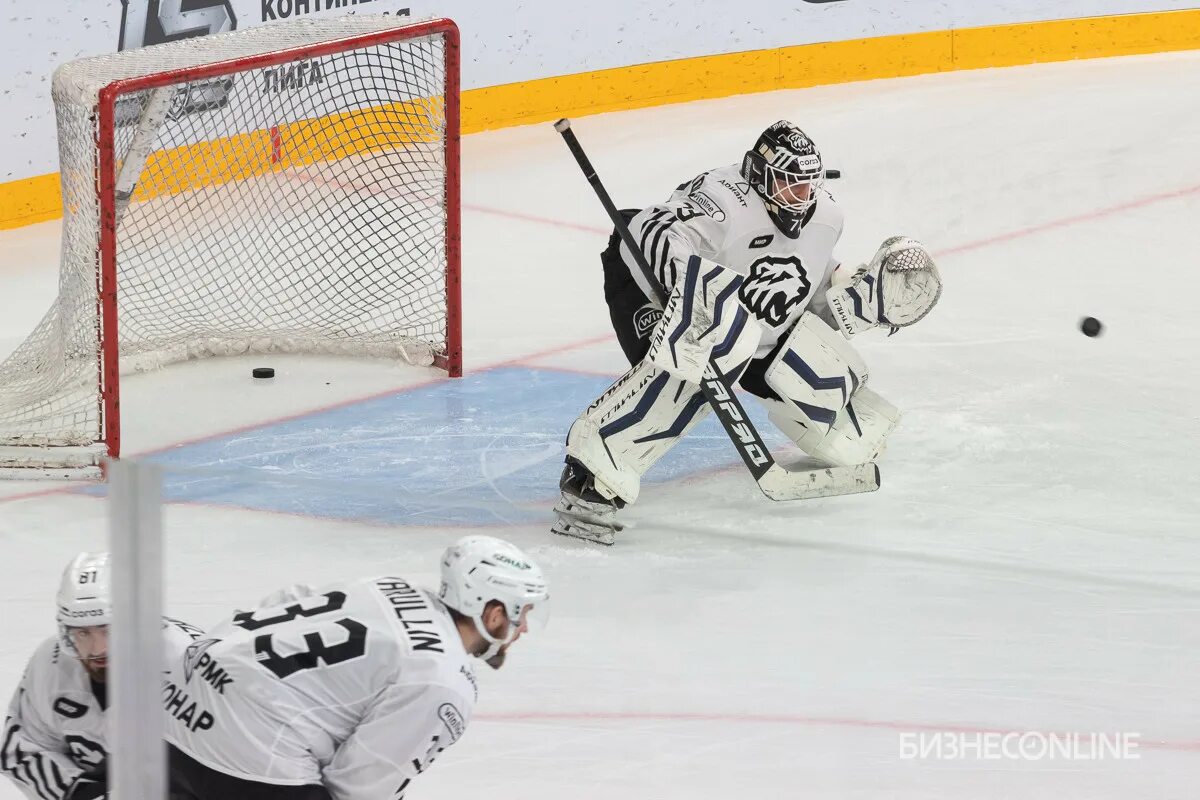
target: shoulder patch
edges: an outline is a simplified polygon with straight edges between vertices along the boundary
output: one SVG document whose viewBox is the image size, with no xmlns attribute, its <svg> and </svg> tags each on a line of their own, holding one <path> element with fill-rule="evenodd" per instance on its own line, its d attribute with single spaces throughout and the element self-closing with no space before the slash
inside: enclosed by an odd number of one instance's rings
<svg viewBox="0 0 1200 800">
<path fill-rule="evenodd" d="M 748 184 L 733 182 L 725 178 L 720 178 L 715 182 L 742 208 L 747 208 L 747 193 L 749 188 Z M 746 191 L 743 191 L 743 186 L 745 186 Z"/>
<path fill-rule="evenodd" d="M 466 724 L 459 710 L 452 703 L 443 703 L 438 710 L 438 716 L 446 728 L 450 735 L 451 743 L 456 742 L 461 736 L 465 730 Z"/>
<path fill-rule="evenodd" d="M 199 665 L 207 650 L 213 645 L 221 641 L 220 639 L 210 638 L 197 641 L 187 646 L 184 653 L 183 660 L 183 664 L 185 679 L 185 683 L 189 683 L 193 674 Z"/>
<path fill-rule="evenodd" d="M 57 714 L 68 719 L 77 719 L 82 717 L 87 714 L 88 710 L 87 706 L 64 697 L 59 697 L 55 699 L 52 707 Z"/>
<path fill-rule="evenodd" d="M 705 192 L 693 189 L 689 195 L 689 199 L 697 207 L 707 215 L 719 222 L 724 222 L 726 218 L 725 212 L 715 200 L 710 195 Z"/>
</svg>

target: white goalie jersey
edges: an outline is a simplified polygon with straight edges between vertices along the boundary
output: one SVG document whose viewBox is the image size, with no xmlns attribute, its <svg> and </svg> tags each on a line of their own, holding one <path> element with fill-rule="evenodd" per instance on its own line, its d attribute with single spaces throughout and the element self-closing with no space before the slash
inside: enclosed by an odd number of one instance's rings
<svg viewBox="0 0 1200 800">
<path fill-rule="evenodd" d="M 104 684 L 94 684 L 77 658 L 65 650 L 58 636 L 52 636 L 41 644 L 30 659 L 21 681 L 10 703 L 3 731 L 0 769 L 18 785 L 28 797 L 38 800 L 61 800 L 79 775 L 105 762 L 107 750 L 107 694 Z M 203 632 L 177 620 L 164 619 L 163 627 L 167 660 L 177 656 Z"/>
<path fill-rule="evenodd" d="M 402 797 L 410 782 L 464 733 L 476 700 L 474 667 L 448 611 L 437 597 L 396 577 L 379 577 L 335 585 L 301 597 L 284 591 L 279 604 L 239 613 L 213 629 L 170 668 L 164 692 L 168 740 L 191 757 L 213 769 L 242 779 L 284 785 L 323 785 L 336 800 Z"/>
<path fill-rule="evenodd" d="M 815 312 L 826 314 L 824 295 L 837 262 L 831 253 L 842 233 L 843 214 L 831 196 L 822 189 L 810 217 L 794 239 L 787 236 L 776 227 L 761 200 L 742 177 L 736 164 L 705 172 L 674 190 L 668 201 L 645 208 L 634 217 L 629 227 L 659 281 L 669 292 L 691 256 L 697 255 L 747 276 L 738 289 L 739 298 L 764 329 L 756 357 L 765 356 L 811 304 Z M 627 248 L 622 243 L 621 255 L 638 285 L 649 298 L 655 296 Z"/>
</svg>

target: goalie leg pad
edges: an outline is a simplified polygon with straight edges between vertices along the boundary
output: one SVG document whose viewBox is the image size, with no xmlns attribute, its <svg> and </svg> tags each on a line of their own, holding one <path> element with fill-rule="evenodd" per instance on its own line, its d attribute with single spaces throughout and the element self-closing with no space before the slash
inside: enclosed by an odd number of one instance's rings
<svg viewBox="0 0 1200 800">
<path fill-rule="evenodd" d="M 711 410 L 698 386 L 681 380 L 645 360 L 632 368 L 587 409 L 573 424 L 567 438 L 567 455 L 577 460 L 592 474 L 596 491 L 607 498 L 618 498 L 627 503 L 635 502 L 639 493 L 641 476 Z"/>
<path fill-rule="evenodd" d="M 617 498 L 627 503 L 635 502 L 640 489 L 640 477 L 711 410 L 698 385 L 710 360 L 735 385 L 757 350 L 762 331 L 736 297 L 743 276 L 699 257 L 690 258 L 683 279 L 678 281 L 656 330 L 648 356 L 619 379 L 575 421 L 567 437 L 567 452 L 593 475 L 596 492 L 610 499 Z"/>
<path fill-rule="evenodd" d="M 798 444 L 807 451 L 806 442 L 815 443 L 823 438 L 851 397 L 869 377 L 865 362 L 844 337 L 813 313 L 807 312 L 802 315 L 764 374 L 765 381 L 792 410 L 792 416 L 810 432 Z"/>
<path fill-rule="evenodd" d="M 831 427 L 822 436 L 814 427 L 809 427 L 810 421 L 797 415 L 794 408 L 778 400 L 762 399 L 770 420 L 809 455 L 831 466 L 851 466 L 869 463 L 878 459 L 885 452 L 887 438 L 898 423 L 901 415 L 896 407 L 867 387 L 860 387 L 846 408 L 840 411 Z"/>
<path fill-rule="evenodd" d="M 812 456 L 832 465 L 845 465 L 862 464 L 874 461 L 882 455 L 886 448 L 886 440 L 899 422 L 901 415 L 896 407 L 867 387 L 860 387 L 844 410 L 839 415 L 820 444 L 808 453 Z"/>
<path fill-rule="evenodd" d="M 882 453 L 887 437 L 900 419 L 898 410 L 864 386 L 868 378 L 867 365 L 845 338 L 814 314 L 805 313 L 765 373 L 765 381 L 780 397 L 779 401 L 764 401 L 771 421 L 807 453 L 830 464 L 841 466 L 868 463 Z"/>
</svg>

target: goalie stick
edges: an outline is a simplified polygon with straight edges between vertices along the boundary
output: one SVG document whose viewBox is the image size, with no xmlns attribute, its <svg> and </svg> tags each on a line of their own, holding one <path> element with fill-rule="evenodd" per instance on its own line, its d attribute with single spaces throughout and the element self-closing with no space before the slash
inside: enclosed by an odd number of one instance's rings
<svg viewBox="0 0 1200 800">
<path fill-rule="evenodd" d="M 879 471 L 875 463 L 812 469 L 788 469 L 777 463 L 743 408 L 730 381 L 710 358 L 701 380 L 700 389 L 762 492 L 773 501 L 797 500 L 874 491 L 879 488 Z M 570 121 L 564 118 L 554 123 L 555 129 L 562 137 L 613 223 L 618 234 L 631 253 L 655 294 L 660 307 L 665 306 L 664 292 L 642 252 L 600 180 L 572 130 Z"/>
</svg>

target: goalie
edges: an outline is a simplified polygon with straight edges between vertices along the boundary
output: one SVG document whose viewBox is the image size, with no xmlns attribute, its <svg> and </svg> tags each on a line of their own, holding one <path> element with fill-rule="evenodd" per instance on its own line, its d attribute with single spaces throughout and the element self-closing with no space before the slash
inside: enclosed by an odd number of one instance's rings
<svg viewBox="0 0 1200 800">
<path fill-rule="evenodd" d="M 829 466 L 867 465 L 879 457 L 901 414 L 868 386 L 868 368 L 847 339 L 877 326 L 893 332 L 925 317 L 940 297 L 942 283 L 934 262 L 919 241 L 899 236 L 885 240 L 868 264 L 845 270 L 832 254 L 843 228 L 843 213 L 823 186 L 825 171 L 820 153 L 808 136 L 789 121 L 779 121 L 765 130 L 740 164 L 709 170 L 678 186 L 666 203 L 621 213 L 667 300 L 664 307 L 653 298 L 661 296 L 615 231 L 602 255 L 605 295 L 614 329 L 631 368 L 582 413 L 570 428 L 553 532 L 610 545 L 622 527 L 615 512 L 638 498 L 641 477 L 710 410 L 698 385 L 710 358 L 727 378 L 755 396 L 766 406 L 770 420 L 806 453 Z"/>
</svg>

